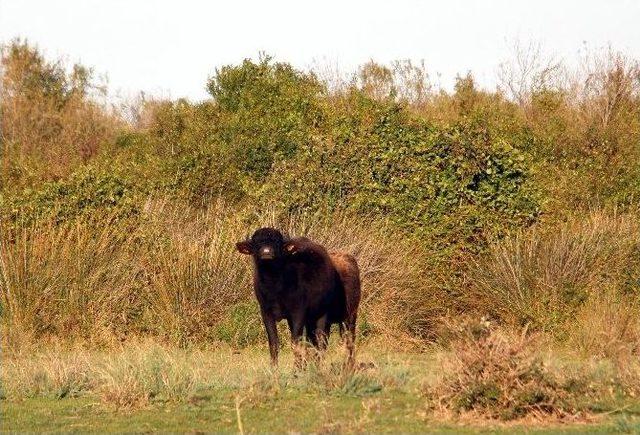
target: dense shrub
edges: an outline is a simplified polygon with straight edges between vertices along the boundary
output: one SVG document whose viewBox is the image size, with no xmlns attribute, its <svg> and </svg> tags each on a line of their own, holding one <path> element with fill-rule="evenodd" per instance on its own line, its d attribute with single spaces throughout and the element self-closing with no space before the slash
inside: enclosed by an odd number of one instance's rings
<svg viewBox="0 0 640 435">
<path fill-rule="evenodd" d="M 554 86 L 544 86 L 531 92 L 527 101 L 520 109 L 535 138 L 531 151 L 536 162 L 534 173 L 537 182 L 546 192 L 550 200 L 547 208 L 552 213 L 562 215 L 565 211 L 580 208 L 584 209 L 605 204 L 624 207 L 633 206 L 639 196 L 638 181 L 640 153 L 640 66 L 637 61 L 610 49 L 587 55 L 576 71 L 563 71 L 564 78 Z"/>
<path fill-rule="evenodd" d="M 324 88 L 313 74 L 297 71 L 286 63 L 273 63 L 268 56 L 255 63 L 247 59 L 240 66 L 229 66 L 216 70 L 216 74 L 208 81 L 208 89 L 222 113 L 221 117 L 220 136 L 236 156 L 240 168 L 246 171 L 255 179 L 262 180 L 267 174 L 276 160 L 293 156 L 300 147 L 311 140 L 315 128 L 322 122 L 323 114 L 319 97 L 323 92 Z"/>
<path fill-rule="evenodd" d="M 470 312 L 488 314 L 510 326 L 529 324 L 567 340 L 577 348 L 602 355 L 637 354 L 640 332 L 637 298 L 637 226 L 631 223 L 640 193 L 640 76 L 636 61 L 610 53 L 566 83 L 546 79 L 519 90 L 517 98 L 508 99 L 502 92 L 479 89 L 471 75 L 458 77 L 453 93 L 431 89 L 425 68 L 406 61 L 386 66 L 368 62 L 352 80 L 329 86 L 312 74 L 267 57 L 217 69 L 206 85 L 213 99 L 203 102 L 142 100 L 128 125 L 101 102 L 104 95 L 86 68 L 48 61 L 27 43 L 17 42 L 3 47 L 0 149 L 0 261 L 3 323 L 34 336 L 70 331 L 69 336 L 93 338 L 92 323 L 106 334 L 152 334 L 183 344 L 198 340 L 224 340 L 240 346 L 256 340 L 255 313 L 250 313 L 249 267 L 236 259 L 232 243 L 257 225 L 286 226 L 292 234 L 307 234 L 332 248 L 345 249 L 358 257 L 363 270 L 365 293 L 360 330 L 367 334 L 426 340 L 436 339 L 438 319 L 446 313 Z M 626 218 L 584 218 L 587 209 L 604 206 L 624 210 Z M 600 336 L 590 339 L 590 328 L 599 328 Z M 132 307 L 123 312 L 117 303 Z"/>
<path fill-rule="evenodd" d="M 146 131 L 153 146 L 150 151 L 165 159 L 190 153 L 196 150 L 202 150 L 216 148 L 220 145 L 221 113 L 217 105 L 209 101 L 193 104 L 183 99 L 175 101 L 152 101 L 145 103 L 143 110 L 149 119 Z"/>
<path fill-rule="evenodd" d="M 41 184 L 37 189 L 29 189 L 22 191 L 20 195 L 0 199 L 0 218 L 6 222 L 31 222 L 40 218 L 52 219 L 57 222 L 61 223 L 80 215 L 88 215 L 92 213 L 113 210 L 120 216 L 126 216 L 137 213 L 143 205 L 143 195 L 144 187 L 124 174 L 104 168 L 89 167 L 74 172 L 68 179 Z"/>
<path fill-rule="evenodd" d="M 262 197 L 279 201 L 289 209 L 308 210 L 327 208 L 347 208 L 362 213 L 386 217 L 402 228 L 419 235 L 432 235 L 429 241 L 441 247 L 459 243 L 473 243 L 484 240 L 488 234 L 498 234 L 506 229 L 526 225 L 535 220 L 539 210 L 535 192 L 527 178 L 527 155 L 518 149 L 519 144 L 502 137 L 480 120 L 461 121 L 446 127 L 438 127 L 410 116 L 402 107 L 392 103 L 378 103 L 354 91 L 333 121 L 331 134 L 326 143 L 311 143 L 298 158 L 283 162 L 275 169 Z"/>
<path fill-rule="evenodd" d="M 156 186 L 157 190 L 168 193 L 180 199 L 184 199 L 193 205 L 206 206 L 221 197 L 233 204 L 244 198 L 246 189 L 243 184 L 239 171 L 228 154 L 223 154 L 217 151 L 195 150 L 190 153 L 171 159 L 164 160 L 161 167 L 161 178 Z"/>
</svg>

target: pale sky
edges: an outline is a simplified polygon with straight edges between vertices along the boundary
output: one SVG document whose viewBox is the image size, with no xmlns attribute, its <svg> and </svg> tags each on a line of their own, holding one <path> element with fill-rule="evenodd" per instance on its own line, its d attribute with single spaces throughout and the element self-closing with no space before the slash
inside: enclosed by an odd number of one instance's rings
<svg viewBox="0 0 640 435">
<path fill-rule="evenodd" d="M 595 49 L 609 45 L 640 60 L 640 0 L 565 1 L 559 0 L 427 1 L 407 0 L 385 1 L 230 1 L 224 2 L 183 0 L 179 1 L 103 0 L 0 0 L 0 41 L 6 42 L 15 37 L 23 37 L 36 44 L 50 57 L 66 56 L 70 62 L 80 62 L 108 76 L 111 90 L 125 96 L 141 91 L 165 97 L 186 97 L 196 100 L 206 98 L 205 82 L 217 66 L 238 62 L 247 57 L 256 58 L 261 50 L 299 68 L 308 68 L 315 62 L 335 64 L 348 73 L 370 59 L 385 62 L 402 59 L 424 60 L 432 78 L 446 88 L 450 87 L 456 74 L 472 71 L 482 86 L 494 86 L 498 64 L 509 57 L 514 40 L 539 42 L 547 52 L 570 63 L 584 46 Z"/>
</svg>

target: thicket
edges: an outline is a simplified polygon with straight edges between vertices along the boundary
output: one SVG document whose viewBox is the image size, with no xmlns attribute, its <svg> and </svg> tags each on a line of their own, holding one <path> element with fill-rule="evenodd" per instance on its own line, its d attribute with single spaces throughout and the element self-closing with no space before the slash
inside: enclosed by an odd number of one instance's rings
<svg viewBox="0 0 640 435">
<path fill-rule="evenodd" d="M 598 347 L 566 322 L 576 315 L 585 330 L 588 320 L 613 315 L 616 306 L 628 307 L 625 316 L 615 317 L 621 343 L 639 339 L 637 295 L 640 281 L 635 220 L 640 183 L 640 69 L 636 61 L 609 50 L 587 58 L 577 73 L 557 64 L 531 63 L 525 74 L 517 69 L 523 62 L 503 65 L 500 90 L 480 90 L 470 75 L 459 77 L 452 93 L 431 88 L 424 66 L 400 61 L 388 66 L 366 63 L 351 81 L 330 81 L 319 71 L 301 71 L 267 57 L 217 69 L 206 85 L 212 99 L 203 102 L 142 100 L 128 121 L 102 98 L 104 94 L 88 68 L 47 61 L 37 49 L 19 40 L 2 47 L 0 165 L 0 307 L 5 341 L 60 335 L 103 343 L 133 335 L 154 335 L 183 344 L 224 340 L 242 346 L 260 337 L 257 310 L 252 310 L 247 265 L 232 253 L 232 242 L 262 223 L 278 224 L 297 234 L 308 233 L 331 246 L 356 254 L 364 269 L 365 297 L 360 331 L 364 334 L 391 334 L 415 343 L 439 339 L 438 319 L 456 314 L 489 315 L 504 324 L 548 331 L 562 324 L 557 337 L 591 350 Z M 637 354 L 639 346 L 629 345 L 626 351 Z M 600 327 L 615 327 L 603 320 Z"/>
</svg>

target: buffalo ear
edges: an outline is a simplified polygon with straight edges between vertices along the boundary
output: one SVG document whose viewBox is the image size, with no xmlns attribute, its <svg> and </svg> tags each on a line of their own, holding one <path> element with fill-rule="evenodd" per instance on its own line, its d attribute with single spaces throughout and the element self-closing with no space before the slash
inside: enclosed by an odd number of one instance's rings
<svg viewBox="0 0 640 435">
<path fill-rule="evenodd" d="M 236 243 L 236 247 L 239 252 L 246 255 L 252 255 L 253 253 L 253 247 L 251 241 L 247 240 L 245 241 L 241 241 Z"/>
<path fill-rule="evenodd" d="M 287 241 L 284 246 L 284 250 L 289 254 L 293 254 L 297 253 L 298 249 L 298 246 L 292 241 Z"/>
</svg>

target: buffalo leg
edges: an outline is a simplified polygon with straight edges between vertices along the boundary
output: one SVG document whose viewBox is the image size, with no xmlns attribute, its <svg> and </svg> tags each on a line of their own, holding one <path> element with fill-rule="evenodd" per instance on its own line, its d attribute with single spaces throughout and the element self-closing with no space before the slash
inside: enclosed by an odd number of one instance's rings
<svg viewBox="0 0 640 435">
<path fill-rule="evenodd" d="M 316 328 L 315 323 L 311 322 L 312 323 L 308 323 L 305 327 L 306 331 L 306 336 L 307 340 L 312 346 L 317 347 L 318 347 L 318 343 L 317 338 L 315 332 Z"/>
<path fill-rule="evenodd" d="M 351 316 L 346 323 L 346 327 L 345 340 L 348 352 L 348 357 L 347 364 L 349 369 L 353 369 L 355 365 L 355 348 L 356 316 Z"/>
<path fill-rule="evenodd" d="M 303 364 L 303 349 L 301 345 L 301 340 L 304 330 L 304 324 L 302 315 L 298 314 L 287 319 L 291 334 L 291 339 L 294 356 L 294 364 L 297 369 L 302 368 Z"/>
<path fill-rule="evenodd" d="M 317 363 L 320 359 L 321 354 L 327 348 L 330 325 L 327 321 L 326 316 L 324 316 L 317 320 L 308 322 L 305 327 L 307 340 L 313 347 L 313 356 Z"/>
<path fill-rule="evenodd" d="M 305 325 L 307 342 L 313 346 L 312 355 L 313 358 L 316 363 L 319 361 L 318 342 L 316 334 L 316 327 L 315 322 L 310 322 Z"/>
<path fill-rule="evenodd" d="M 317 320 L 314 333 L 316 342 L 315 347 L 322 351 L 326 350 L 328 342 L 330 326 L 326 315 Z"/>
<path fill-rule="evenodd" d="M 278 361 L 279 341 L 275 319 L 271 316 L 263 312 L 262 314 L 263 321 L 268 338 L 271 361 L 272 365 L 276 366 L 278 365 Z"/>
</svg>

